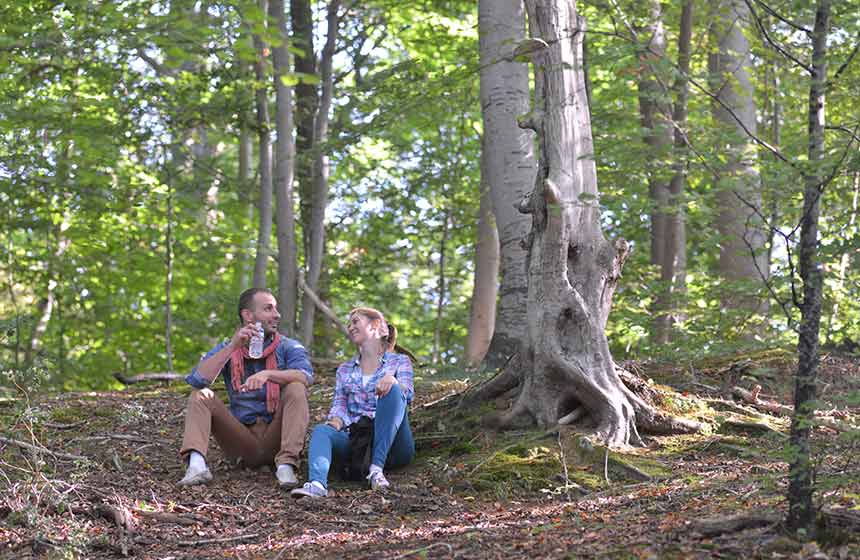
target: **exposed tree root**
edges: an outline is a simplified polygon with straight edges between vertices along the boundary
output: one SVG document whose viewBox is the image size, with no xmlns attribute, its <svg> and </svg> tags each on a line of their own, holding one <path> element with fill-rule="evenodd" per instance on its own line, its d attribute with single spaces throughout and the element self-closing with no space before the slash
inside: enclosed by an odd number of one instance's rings
<svg viewBox="0 0 860 560">
<path fill-rule="evenodd" d="M 467 391 L 462 395 L 458 408 L 469 408 L 481 402 L 485 402 L 494 399 L 511 390 L 516 388 L 519 384 L 521 380 L 521 371 L 519 354 L 513 356 L 497 375 Z"/>
<path fill-rule="evenodd" d="M 527 398 L 523 393 L 525 387 L 521 382 L 525 372 L 517 369 L 525 366 L 518 354 L 497 376 L 469 391 L 461 398 L 460 407 L 467 407 L 513 393 L 518 395 L 511 409 L 505 412 L 488 415 L 483 421 L 486 426 L 495 429 L 519 429 L 530 426 L 540 425 L 548 428 L 551 424 L 568 425 L 576 423 L 585 426 L 590 424 L 593 434 L 613 448 L 629 445 L 642 445 L 640 432 L 655 435 L 667 435 L 699 432 L 703 428 L 702 424 L 693 420 L 673 416 L 659 410 L 654 403 L 661 401 L 659 391 L 637 375 L 622 368 L 615 369 L 623 384 L 624 398 L 612 400 L 618 405 L 610 408 L 610 413 L 595 418 L 593 402 L 591 410 L 584 403 L 588 398 L 576 393 L 576 387 L 544 397 L 561 406 L 565 403 L 573 404 L 568 409 L 558 412 L 555 419 L 543 426 L 532 408 L 535 397 Z M 573 364 L 563 359 L 558 353 L 559 359 L 552 365 L 569 378 L 588 378 Z M 588 389 L 597 394 L 602 389 L 596 385 Z"/>
</svg>

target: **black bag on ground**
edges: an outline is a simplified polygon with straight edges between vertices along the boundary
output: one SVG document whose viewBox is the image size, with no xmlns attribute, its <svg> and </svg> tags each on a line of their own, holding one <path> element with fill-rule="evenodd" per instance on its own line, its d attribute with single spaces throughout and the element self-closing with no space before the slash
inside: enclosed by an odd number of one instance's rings
<svg viewBox="0 0 860 560">
<path fill-rule="evenodd" d="M 347 480 L 364 480 L 368 475 L 372 458 L 374 427 L 374 420 L 363 415 L 359 420 L 348 427 L 349 435 L 349 452 L 343 470 L 343 478 Z"/>
</svg>

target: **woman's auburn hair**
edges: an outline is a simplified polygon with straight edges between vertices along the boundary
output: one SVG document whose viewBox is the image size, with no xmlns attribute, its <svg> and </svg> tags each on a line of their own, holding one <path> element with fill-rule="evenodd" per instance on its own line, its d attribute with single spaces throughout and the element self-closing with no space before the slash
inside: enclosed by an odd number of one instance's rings
<svg viewBox="0 0 860 560">
<path fill-rule="evenodd" d="M 387 327 L 387 334 L 381 338 L 385 343 L 386 346 L 385 351 L 393 351 L 395 347 L 397 335 L 397 330 L 395 326 L 387 321 L 382 312 L 376 309 L 368 307 L 356 307 L 349 312 L 350 319 L 355 314 L 359 314 L 370 320 L 380 320 L 385 327 Z"/>
</svg>

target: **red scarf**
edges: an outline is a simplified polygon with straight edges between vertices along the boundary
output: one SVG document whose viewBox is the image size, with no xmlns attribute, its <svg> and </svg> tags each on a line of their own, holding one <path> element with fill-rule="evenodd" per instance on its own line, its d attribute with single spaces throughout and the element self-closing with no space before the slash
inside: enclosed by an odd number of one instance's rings
<svg viewBox="0 0 860 560">
<path fill-rule="evenodd" d="M 250 359 L 247 346 L 241 346 L 235 350 L 231 355 L 231 377 L 234 390 L 239 391 L 244 375 L 244 363 L 245 359 Z M 274 370 L 278 368 L 277 357 L 275 351 L 280 343 L 280 335 L 276 331 L 272 343 L 264 349 L 260 359 L 266 358 L 265 369 L 269 369 Z M 274 414 L 278 409 L 280 393 L 280 386 L 276 383 L 267 380 L 266 385 L 266 403 L 268 412 Z"/>
</svg>

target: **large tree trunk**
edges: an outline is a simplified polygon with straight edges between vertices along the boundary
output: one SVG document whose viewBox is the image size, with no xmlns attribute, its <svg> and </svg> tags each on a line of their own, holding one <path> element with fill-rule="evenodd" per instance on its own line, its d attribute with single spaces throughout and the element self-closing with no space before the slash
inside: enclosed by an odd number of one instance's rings
<svg viewBox="0 0 860 560">
<path fill-rule="evenodd" d="M 498 233 L 501 254 L 499 298 L 492 341 L 485 357 L 487 367 L 498 367 L 505 363 L 524 335 L 527 280 L 524 264 L 526 256 L 523 241 L 528 231 L 528 218 L 515 209 L 534 183 L 535 169 L 533 133 L 515 126 L 516 118 L 529 110 L 529 82 L 527 64 L 511 60 L 512 49 L 524 38 L 525 20 L 522 1 L 479 0 L 480 92 L 485 139 L 481 168 L 486 170 L 486 177 L 481 177 L 489 186 Z"/>
<path fill-rule="evenodd" d="M 751 137 L 757 133 L 756 110 L 751 75 L 752 66 L 749 43 L 743 31 L 749 25 L 750 13 L 745 0 L 723 0 L 716 5 L 712 28 L 713 51 L 708 59 L 711 83 L 716 99 L 712 104 L 712 112 L 721 146 L 727 144 L 725 152 L 727 160 L 720 173 L 717 195 L 718 213 L 716 226 L 721 236 L 719 270 L 722 277 L 731 282 L 743 281 L 759 286 L 768 279 L 765 244 L 766 236 L 761 225 L 762 195 L 757 163 L 756 148 Z M 723 308 L 740 309 L 762 313 L 767 312 L 767 300 L 763 300 L 748 289 L 734 287 L 724 292 L 722 302 Z"/>
<path fill-rule="evenodd" d="M 827 38 L 830 14 L 830 0 L 818 0 L 813 35 L 812 69 L 808 116 L 808 158 L 810 165 L 806 174 L 799 254 L 800 273 L 803 284 L 803 300 L 801 306 L 801 321 L 798 340 L 798 368 L 795 387 L 795 410 L 791 426 L 790 441 L 793 452 L 789 464 L 788 510 L 787 525 L 792 532 L 805 531 L 804 538 L 814 538 L 816 527 L 813 500 L 813 468 L 811 463 L 809 439 L 811 427 L 815 422 L 816 381 L 819 359 L 819 338 L 822 295 L 822 272 L 818 256 L 818 225 L 821 195 L 824 188 L 825 172 L 821 164 L 824 158 L 824 141 Z"/>
<path fill-rule="evenodd" d="M 308 221 L 305 222 L 306 240 L 306 274 L 305 279 L 309 288 L 316 293 L 320 293 L 320 278 L 324 261 L 325 235 L 325 213 L 328 201 L 329 164 L 326 145 L 330 120 L 330 110 L 333 92 L 333 82 L 332 67 L 336 41 L 338 36 L 340 0 L 331 0 L 327 14 L 327 37 L 320 59 L 320 75 L 321 89 L 315 116 L 312 147 L 313 159 L 312 188 Z M 300 336 L 305 345 L 309 347 L 312 343 L 315 312 L 316 307 L 310 295 L 306 293 L 303 299 L 300 323 Z"/>
<path fill-rule="evenodd" d="M 257 60 L 254 65 L 257 87 L 255 94 L 256 100 L 257 127 L 259 138 L 259 171 L 260 187 L 259 210 L 259 225 L 253 283 L 255 287 L 265 287 L 267 266 L 271 251 L 273 181 L 272 176 L 272 151 L 270 135 L 270 125 L 266 79 L 266 67 L 265 52 L 267 48 L 263 40 L 259 35 L 254 34 L 254 43 L 257 55 Z M 268 0 L 259 0 L 259 5 L 263 14 L 268 13 Z"/>
<path fill-rule="evenodd" d="M 287 30 L 284 0 L 271 0 L 270 17 L 276 24 L 281 44 L 273 48 L 273 71 L 276 96 L 276 123 L 277 137 L 275 186 L 277 207 L 278 275 L 278 299 L 281 316 L 281 330 L 288 336 L 294 336 L 297 307 L 297 255 L 293 190 L 293 163 L 294 151 L 292 93 L 291 88 L 284 83 L 283 79 L 290 71 L 290 57 L 288 49 L 289 34 Z"/>
<path fill-rule="evenodd" d="M 471 302 L 469 326 L 464 358 L 466 368 L 477 368 L 486 354 L 492 338 L 495 319 L 497 290 L 497 281 L 499 269 L 499 257 L 498 234 L 491 208 L 489 187 L 484 178 L 488 173 L 484 154 L 488 149 L 486 135 L 482 141 L 481 172 L 482 176 L 477 233 L 473 292 Z"/>
<path fill-rule="evenodd" d="M 603 237 L 600 227 L 596 171 L 582 65 L 582 40 L 586 24 L 577 15 L 574 1 L 532 0 L 528 3 L 532 39 L 522 43 L 518 50 L 530 53 L 535 66 L 535 108 L 522 123 L 539 133 L 540 163 L 533 193 L 519 208 L 532 216 L 532 228 L 528 238 L 528 260 L 527 332 L 518 357 L 491 383 L 496 389 L 520 383 L 520 392 L 511 410 L 497 419 L 501 428 L 533 423 L 545 428 L 556 424 L 560 418 L 579 406 L 586 410 L 596 435 L 609 445 L 618 446 L 641 442 L 637 428 L 656 430 L 669 427 L 664 418 L 622 383 L 610 355 L 605 329 L 612 298 L 629 247 L 623 239 L 612 244 Z M 674 428 L 696 429 L 696 424 L 673 421 Z"/>
</svg>

